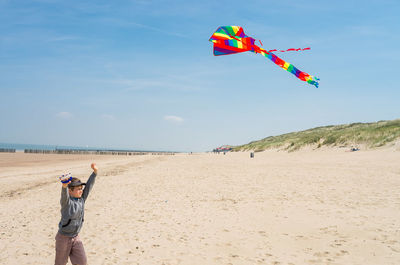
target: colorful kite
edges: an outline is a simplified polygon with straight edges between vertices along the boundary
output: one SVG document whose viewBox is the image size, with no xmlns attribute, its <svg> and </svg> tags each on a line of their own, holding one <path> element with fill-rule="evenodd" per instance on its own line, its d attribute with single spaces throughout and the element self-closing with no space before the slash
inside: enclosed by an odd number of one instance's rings
<svg viewBox="0 0 400 265">
<path fill-rule="evenodd" d="M 259 47 L 260 46 L 255 45 L 255 39 L 250 37 L 246 36 L 242 28 L 238 26 L 224 26 L 218 28 L 214 33 L 209 40 L 214 43 L 214 55 L 216 56 L 232 54 L 249 51 L 261 54 L 269 59 L 282 68 L 293 74 L 300 79 L 318 87 L 319 83 L 318 84 L 319 78 L 310 75 L 306 73 L 301 71 L 291 64 L 281 59 L 272 53 L 279 50 L 270 50 L 268 51 Z M 308 50 L 311 48 L 296 49 L 293 48 L 285 50 L 280 50 L 278 52 L 295 51 L 299 51 Z M 260 43 L 262 45 L 261 40 Z"/>
<path fill-rule="evenodd" d="M 62 183 L 67 183 L 72 180 L 72 176 L 71 173 L 69 173 L 64 175 L 63 175 L 60 177 L 59 178 Z"/>
</svg>

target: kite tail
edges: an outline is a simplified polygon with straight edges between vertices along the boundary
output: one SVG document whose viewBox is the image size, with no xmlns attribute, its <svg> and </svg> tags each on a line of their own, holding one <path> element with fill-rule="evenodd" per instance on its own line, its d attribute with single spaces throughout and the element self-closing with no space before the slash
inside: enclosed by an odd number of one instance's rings
<svg viewBox="0 0 400 265">
<path fill-rule="evenodd" d="M 261 49 L 256 52 L 260 53 L 272 61 L 277 65 L 284 69 L 293 74 L 298 78 L 303 81 L 305 81 L 310 84 L 316 86 L 318 89 L 319 83 L 319 78 L 310 75 L 297 69 L 294 65 L 285 61 L 278 57 L 274 54 L 270 52 L 266 52 L 268 51 Z"/>
<path fill-rule="evenodd" d="M 291 48 L 284 50 L 280 50 L 274 49 L 267 51 L 270 52 L 281 52 L 296 51 L 304 51 L 312 49 L 309 47 L 305 47 L 307 48 Z"/>
</svg>

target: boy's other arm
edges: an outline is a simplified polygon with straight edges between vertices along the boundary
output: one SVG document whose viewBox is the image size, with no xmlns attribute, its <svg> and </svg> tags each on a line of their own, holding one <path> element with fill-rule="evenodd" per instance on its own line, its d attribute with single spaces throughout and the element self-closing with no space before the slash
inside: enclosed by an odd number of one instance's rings
<svg viewBox="0 0 400 265">
<path fill-rule="evenodd" d="M 92 166 L 93 172 L 90 176 L 87 182 L 83 192 L 82 197 L 85 201 L 86 200 L 95 182 L 95 177 L 96 179 L 98 169 L 96 165 L 97 164 L 92 163 L 91 168 Z"/>
</svg>

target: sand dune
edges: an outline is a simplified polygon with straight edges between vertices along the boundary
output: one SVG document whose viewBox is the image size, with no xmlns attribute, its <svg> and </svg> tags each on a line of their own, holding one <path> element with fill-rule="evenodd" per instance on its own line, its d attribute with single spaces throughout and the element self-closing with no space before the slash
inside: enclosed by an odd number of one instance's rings
<svg viewBox="0 0 400 265">
<path fill-rule="evenodd" d="M 0 264 L 52 264 L 54 260 L 54 240 L 60 215 L 59 211 L 60 187 L 57 177 L 61 173 L 71 172 L 85 181 L 90 174 L 90 161 L 96 161 L 99 167 L 99 176 L 86 204 L 85 224 L 80 234 L 85 246 L 89 264 L 186 264 L 190 265 L 213 264 L 400 264 L 400 153 L 388 149 L 371 151 L 346 152 L 342 150 L 304 151 L 289 153 L 270 151 L 256 154 L 251 160 L 248 153 L 208 154 L 180 154 L 173 156 L 91 156 L 24 154 L 0 154 Z"/>
</svg>

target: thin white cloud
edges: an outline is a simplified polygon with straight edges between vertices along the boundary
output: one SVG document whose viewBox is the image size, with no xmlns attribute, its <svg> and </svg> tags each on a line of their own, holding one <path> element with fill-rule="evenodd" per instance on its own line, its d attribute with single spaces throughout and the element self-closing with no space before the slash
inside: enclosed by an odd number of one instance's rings
<svg viewBox="0 0 400 265">
<path fill-rule="evenodd" d="M 386 30 L 385 29 L 385 28 L 377 26 L 365 25 L 354 25 L 347 27 L 347 32 L 353 36 L 358 36 L 356 35 L 365 36 L 369 36 L 384 37 L 392 34 L 392 33 Z"/>
<path fill-rule="evenodd" d="M 164 120 L 175 123 L 181 123 L 185 120 L 181 117 L 170 115 L 166 115 L 165 117 L 164 115 Z"/>
<path fill-rule="evenodd" d="M 182 38 L 186 39 L 190 39 L 187 35 L 169 30 L 151 26 L 145 24 L 128 21 L 118 18 L 112 17 L 114 18 L 107 18 L 95 19 L 100 22 L 109 25 L 107 26 L 111 25 L 119 27 L 128 27 L 139 28 L 148 30 L 160 33 L 166 35 Z"/>
<path fill-rule="evenodd" d="M 147 79 L 125 80 L 118 80 L 112 81 L 120 85 L 124 85 L 126 91 L 131 91 L 147 89 L 152 88 L 165 88 L 173 90 L 187 91 L 191 91 L 200 90 L 200 88 L 195 84 L 187 82 L 184 80 L 179 80 L 169 77 L 161 77 L 157 79 Z"/>
<path fill-rule="evenodd" d="M 167 35 L 183 38 L 190 38 L 185 35 L 180 33 L 169 31 L 171 30 L 166 30 L 159 28 L 154 27 L 142 24 L 133 22 L 131 22 L 127 25 L 131 26 L 148 29 L 153 31 L 161 33 Z"/>
<path fill-rule="evenodd" d="M 115 117 L 113 115 L 107 114 L 103 114 L 101 117 L 106 120 L 115 120 Z"/>
<path fill-rule="evenodd" d="M 56 117 L 64 119 L 69 119 L 73 117 L 73 115 L 69 112 L 60 112 L 56 114 Z"/>
<path fill-rule="evenodd" d="M 49 38 L 48 41 L 51 42 L 55 42 L 64 41 L 75 40 L 79 38 L 75 36 L 64 35 L 66 36 L 61 36 Z"/>
</svg>

